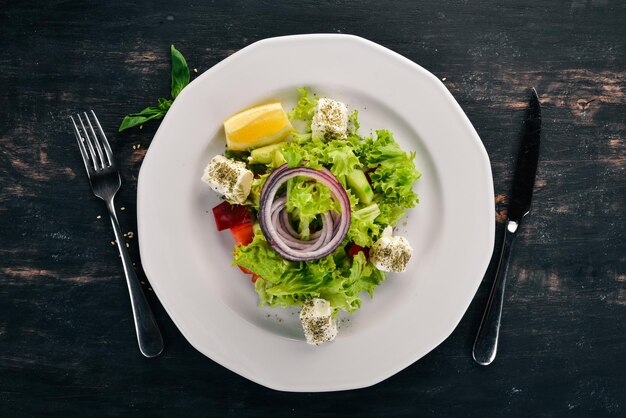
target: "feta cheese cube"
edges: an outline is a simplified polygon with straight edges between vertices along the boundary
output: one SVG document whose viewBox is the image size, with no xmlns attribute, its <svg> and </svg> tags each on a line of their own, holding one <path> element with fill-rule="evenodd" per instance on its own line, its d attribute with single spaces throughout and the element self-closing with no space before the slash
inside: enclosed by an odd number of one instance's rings
<svg viewBox="0 0 626 418">
<path fill-rule="evenodd" d="M 347 135 L 348 114 L 347 107 L 344 103 L 326 98 L 319 98 L 311 125 L 313 138 L 323 138 L 326 136 L 336 139 L 345 139 Z"/>
<path fill-rule="evenodd" d="M 332 312 L 330 304 L 327 300 L 319 298 L 314 298 L 305 302 L 300 313 L 300 318 L 306 339 L 307 343 L 316 345 L 333 340 L 336 336 L 338 331 L 335 320 L 332 317 Z"/>
<path fill-rule="evenodd" d="M 401 272 L 405 271 L 413 251 L 407 239 L 401 236 L 392 236 L 392 229 L 389 225 L 384 231 L 380 239 L 374 243 L 369 252 L 370 260 L 374 266 L 380 270 L 390 272 Z"/>
<path fill-rule="evenodd" d="M 250 192 L 253 179 L 253 173 L 245 167 L 247 166 L 242 162 L 233 160 L 220 155 L 215 155 L 205 169 L 201 180 L 206 183 L 216 192 L 223 195 L 228 199 L 232 200 L 240 204 L 244 203 Z"/>
</svg>

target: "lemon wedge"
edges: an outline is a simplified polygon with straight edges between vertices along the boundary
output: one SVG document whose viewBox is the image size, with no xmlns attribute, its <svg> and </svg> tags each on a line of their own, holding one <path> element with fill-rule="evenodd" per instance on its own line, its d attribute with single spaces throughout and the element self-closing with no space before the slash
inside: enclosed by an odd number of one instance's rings
<svg viewBox="0 0 626 418">
<path fill-rule="evenodd" d="M 293 129 L 285 111 L 280 102 L 275 102 L 254 107 L 235 114 L 224 121 L 224 126 L 227 145 L 230 150 L 246 150 L 271 144 L 282 141 Z"/>
</svg>

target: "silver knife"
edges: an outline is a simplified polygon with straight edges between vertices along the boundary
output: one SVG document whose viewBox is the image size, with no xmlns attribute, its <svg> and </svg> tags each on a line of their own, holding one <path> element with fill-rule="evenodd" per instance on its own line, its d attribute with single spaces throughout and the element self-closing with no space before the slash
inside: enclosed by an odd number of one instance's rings
<svg viewBox="0 0 626 418">
<path fill-rule="evenodd" d="M 529 213 L 535 181 L 539 155 L 541 126 L 541 112 L 539 100 L 536 90 L 532 88 L 529 105 L 524 122 L 521 146 L 517 159 L 508 211 L 508 218 L 505 225 L 503 247 L 502 245 L 497 271 L 487 304 L 476 338 L 473 348 L 473 358 L 479 365 L 488 365 L 492 363 L 496 356 L 506 280 L 512 246 L 515 235 L 519 228 L 524 217 Z"/>
</svg>

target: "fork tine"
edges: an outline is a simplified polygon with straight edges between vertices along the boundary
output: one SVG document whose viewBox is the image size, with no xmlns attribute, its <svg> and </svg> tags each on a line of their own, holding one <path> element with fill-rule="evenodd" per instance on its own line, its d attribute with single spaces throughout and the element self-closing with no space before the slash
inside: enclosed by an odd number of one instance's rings
<svg viewBox="0 0 626 418">
<path fill-rule="evenodd" d="M 92 136 L 92 138 L 95 144 L 98 155 L 99 155 L 102 168 L 106 167 L 107 166 L 106 161 L 104 157 L 101 145 L 97 135 L 96 134 L 91 121 L 87 113 L 88 112 L 83 112 L 89 126 Z"/>
<path fill-rule="evenodd" d="M 114 165 L 113 155 L 112 150 L 109 143 L 107 138 L 94 111 L 90 110 L 93 117 L 97 126 L 99 135 L 100 135 L 107 158 L 110 166 Z"/>
<path fill-rule="evenodd" d="M 91 156 L 94 167 L 95 170 L 99 170 L 102 166 L 96 156 L 96 152 L 92 143 L 92 139 L 89 135 L 82 118 L 80 114 L 76 114 L 82 127 L 85 137 L 85 141 L 87 142 L 89 151 Z"/>
<path fill-rule="evenodd" d="M 84 140 L 81 135 L 78 127 L 73 117 L 70 116 L 74 129 L 74 131 L 79 147 L 83 160 L 86 169 L 88 173 L 91 171 L 90 164 L 89 160 L 90 160 L 85 147 Z"/>
</svg>

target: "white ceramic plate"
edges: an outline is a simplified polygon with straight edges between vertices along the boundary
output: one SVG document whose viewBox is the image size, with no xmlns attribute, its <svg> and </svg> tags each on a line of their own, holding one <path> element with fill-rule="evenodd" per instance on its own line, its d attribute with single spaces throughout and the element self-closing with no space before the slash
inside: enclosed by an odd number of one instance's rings
<svg viewBox="0 0 626 418">
<path fill-rule="evenodd" d="M 270 388 L 288 391 L 329 391 L 367 387 L 388 378 L 428 353 L 451 334 L 472 300 L 487 267 L 494 244 L 493 184 L 488 156 L 472 125 L 445 86 L 433 75 L 402 56 L 365 39 L 344 35 L 299 35 L 264 40 L 247 47 L 214 66 L 191 83 L 175 101 L 154 138 L 140 171 L 138 190 L 138 229 L 143 267 L 159 299 L 184 336 L 200 352 L 242 376 Z M 370 301 L 366 294 L 361 311 L 340 317 L 340 333 L 334 342 L 318 347 L 305 344 L 295 310 L 260 308 L 250 279 L 231 265 L 232 238 L 228 232 L 217 233 L 211 211 L 220 198 L 199 180 L 206 163 L 225 148 L 222 121 L 237 111 L 272 100 L 281 100 L 288 109 L 296 102 L 298 86 L 307 86 L 320 95 L 331 97 L 360 110 L 361 133 L 383 128 L 390 129 L 404 150 L 417 150 L 416 164 L 423 175 L 416 186 L 421 202 L 399 226 L 398 232 L 408 237 L 415 250 L 407 272 L 389 276 Z"/>
</svg>

